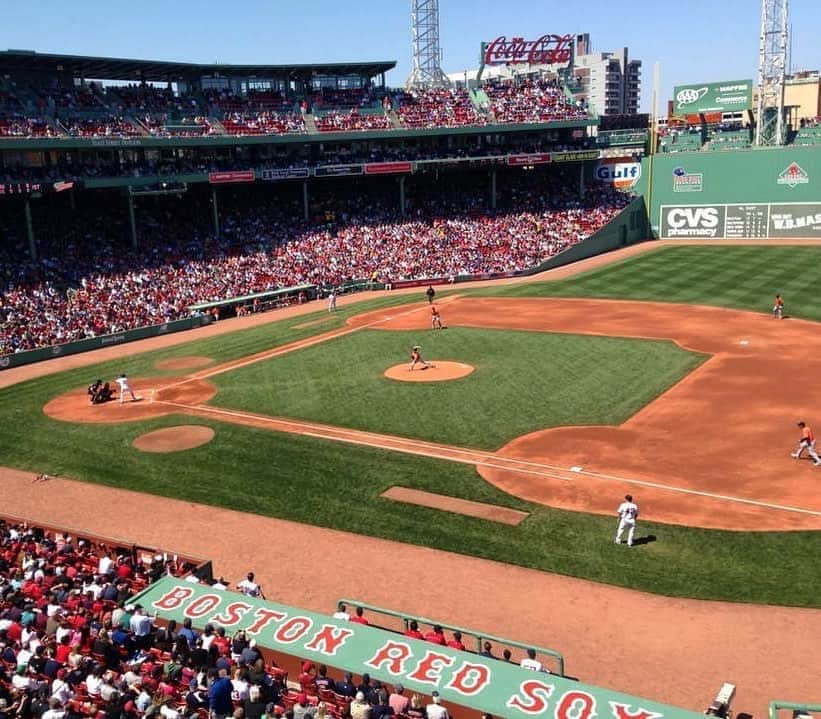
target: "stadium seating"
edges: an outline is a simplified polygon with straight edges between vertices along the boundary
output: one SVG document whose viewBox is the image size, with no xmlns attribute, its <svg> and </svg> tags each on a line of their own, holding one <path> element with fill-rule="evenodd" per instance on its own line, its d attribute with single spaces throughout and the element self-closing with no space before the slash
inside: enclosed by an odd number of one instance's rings
<svg viewBox="0 0 821 719">
<path fill-rule="evenodd" d="M 169 719 L 208 718 L 208 687 L 222 665 L 231 672 L 233 704 L 246 708 L 251 697 L 264 705 L 276 702 L 278 715 L 284 714 L 283 698 L 295 703 L 300 696 L 287 690 L 287 673 L 265 660 L 244 635 L 229 636 L 211 627 L 201 633 L 175 624 L 160 628 L 142 607 L 129 603 L 129 598 L 166 573 L 182 577 L 194 566 L 156 553 L 142 556 L 133 548 L 117 548 L 57 531 L 0 521 L 0 536 L 2 613 L 0 617 L 0 686 L 3 716 L 36 717 L 46 712 L 71 719 L 104 719 L 115 716 L 130 719 L 151 715 Z M 248 686 L 256 686 L 252 697 Z"/>
<path fill-rule="evenodd" d="M 702 147 L 702 139 L 701 130 L 686 131 L 674 130 L 659 138 L 659 152 L 682 152 L 699 151 Z"/>
<path fill-rule="evenodd" d="M 586 112 L 568 100 L 562 87 L 554 82 L 538 80 L 524 82 L 492 81 L 472 93 L 462 89 L 433 89 L 411 93 L 386 91 L 374 87 L 312 90 L 306 96 L 286 95 L 279 91 L 250 89 L 243 96 L 226 89 L 180 95 L 168 88 L 137 84 L 101 87 L 94 83 L 81 87 L 61 87 L 33 90 L 39 112 L 22 112 L 23 106 L 17 97 L 8 91 L 0 92 L 0 137 L 39 137 L 53 135 L 84 137 L 129 137 L 140 133 L 165 137 L 215 134 L 246 135 L 276 135 L 307 132 L 302 115 L 314 114 L 318 132 L 384 130 L 396 126 L 391 111 L 395 109 L 399 126 L 412 129 L 484 126 L 490 122 L 507 123 L 543 122 L 586 118 Z"/>
<path fill-rule="evenodd" d="M 812 146 L 821 144 L 821 118 L 814 118 L 816 119 L 804 122 L 797 132 L 792 143 L 798 146 Z"/>
<path fill-rule="evenodd" d="M 340 131 L 344 132 L 364 130 L 379 130 L 392 129 L 393 125 L 389 117 L 383 112 L 376 113 L 360 112 L 356 107 L 348 112 L 332 111 L 320 116 L 314 115 L 314 121 L 317 128 L 320 132 Z"/>
<path fill-rule="evenodd" d="M 463 89 L 434 88 L 400 96 L 399 105 L 397 113 L 401 124 L 405 127 L 415 129 L 477 125 L 487 125 L 487 117 L 478 113 L 467 91 Z"/>
<path fill-rule="evenodd" d="M 511 209 L 488 212 L 482 192 L 472 187 L 454 192 L 422 185 L 408 192 L 408 218 L 400 218 L 393 197 L 364 197 L 352 186 L 350 196 L 315 197 L 313 221 L 306 223 L 293 215 L 292 204 L 249 192 L 239 194 L 233 207 L 224 205 L 223 232 L 218 240 L 211 235 L 208 209 L 187 201 L 140 206 L 141 250 L 126 250 L 121 244 L 128 231 L 123 207 L 102 205 L 90 198 L 86 214 L 53 209 L 35 218 L 41 240 L 39 263 L 27 261 L 23 228 L 6 227 L 7 244 L 0 248 L 0 265 L 5 271 L 0 299 L 0 355 L 188 317 L 190 305 L 306 283 L 330 286 L 377 275 L 387 280 L 508 272 L 527 269 L 593 233 L 616 215 L 630 198 L 605 187 L 590 187 L 582 204 L 569 185 L 559 181 L 547 192 L 545 183 L 505 186 L 499 205 Z"/>
<path fill-rule="evenodd" d="M 521 123 L 544 122 L 577 119 L 585 119 L 587 115 L 586 111 L 569 100 L 561 86 L 555 82 L 543 80 L 528 80 L 522 83 L 495 80 L 484 83 L 482 88 L 490 103 L 489 109 L 497 123 Z"/>
<path fill-rule="evenodd" d="M 719 126 L 712 131 L 709 141 L 704 149 L 717 150 L 732 150 L 749 148 L 751 145 L 751 134 L 749 128 L 739 128 L 734 126 L 726 127 Z"/>
</svg>

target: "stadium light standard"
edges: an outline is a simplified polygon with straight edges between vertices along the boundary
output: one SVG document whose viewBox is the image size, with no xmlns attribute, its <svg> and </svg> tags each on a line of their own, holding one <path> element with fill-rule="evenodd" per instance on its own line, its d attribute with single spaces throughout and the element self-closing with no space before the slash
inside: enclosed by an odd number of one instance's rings
<svg viewBox="0 0 821 719">
<path fill-rule="evenodd" d="M 450 82 L 441 68 L 441 52 L 439 38 L 439 0 L 411 0 L 411 29 L 413 41 L 412 70 L 405 85 L 407 89 L 420 89 L 432 87 L 448 87 Z"/>
<path fill-rule="evenodd" d="M 789 40 L 788 25 L 789 9 L 789 0 L 761 0 L 761 18 L 757 109 L 756 116 L 755 145 L 760 146 L 768 146 L 783 145 L 786 141 L 784 122 L 784 96 Z"/>
</svg>

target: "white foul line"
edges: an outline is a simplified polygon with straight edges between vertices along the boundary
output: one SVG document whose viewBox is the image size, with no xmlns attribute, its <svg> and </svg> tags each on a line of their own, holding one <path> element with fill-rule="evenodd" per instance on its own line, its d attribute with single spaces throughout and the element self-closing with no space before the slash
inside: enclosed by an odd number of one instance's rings
<svg viewBox="0 0 821 719">
<path fill-rule="evenodd" d="M 359 326 L 345 328 L 328 333 L 324 333 L 275 348 L 266 353 L 254 356 L 242 362 L 225 364 L 204 372 L 196 373 L 174 383 L 161 387 L 158 391 L 166 390 L 187 384 L 192 381 L 205 379 L 292 352 L 308 348 L 326 341 L 346 336 L 357 331 L 370 328 L 396 318 L 424 310 L 424 306 L 409 309 L 394 316 L 381 318 Z"/>
<path fill-rule="evenodd" d="M 296 420 L 272 418 L 254 414 L 202 405 L 194 406 L 159 400 L 157 403 L 189 410 L 276 424 L 290 425 L 299 428 L 300 434 L 311 437 L 443 460 L 566 481 L 573 481 L 571 477 L 563 476 L 555 472 L 573 472 L 577 475 L 605 481 L 625 483 L 677 493 L 780 511 L 816 516 L 821 516 L 821 511 L 767 502 L 654 482 L 595 472 L 581 468 L 577 471 L 546 464 L 495 455 L 484 451 L 445 445 L 437 445 L 426 441 L 389 436 L 385 438 L 401 444 L 396 445 L 370 440 L 334 435 L 333 431 L 352 431 L 366 434 L 358 430 L 330 427 L 324 433 L 321 426 Z M 524 466 L 510 467 L 498 462 Z M 472 456 L 459 458 L 459 454 Z"/>
<path fill-rule="evenodd" d="M 334 430 L 360 432 L 356 430 L 347 430 L 343 428 L 330 428 L 329 432 L 324 432 L 316 425 L 306 424 L 285 419 L 268 418 L 264 416 L 202 405 L 192 406 L 158 399 L 157 403 L 198 412 L 234 417 L 273 424 L 291 425 L 298 428 L 300 435 L 407 454 L 445 460 L 452 462 L 529 474 L 571 482 L 570 478 L 551 473 L 547 468 L 537 464 L 533 464 L 538 470 L 511 468 L 497 462 L 508 462 L 506 458 L 493 455 L 482 451 L 446 446 L 438 448 L 434 445 L 410 439 L 388 437 L 404 444 L 396 445 L 381 443 L 375 440 L 361 439 L 333 434 Z M 452 456 L 448 452 L 455 454 L 469 454 L 473 457 Z M 277 430 L 288 434 L 287 429 Z"/>
</svg>

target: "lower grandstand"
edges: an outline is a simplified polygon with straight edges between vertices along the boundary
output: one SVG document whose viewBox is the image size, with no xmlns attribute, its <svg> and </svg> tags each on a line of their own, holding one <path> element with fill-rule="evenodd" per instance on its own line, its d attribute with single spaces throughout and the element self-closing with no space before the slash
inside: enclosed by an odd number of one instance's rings
<svg viewBox="0 0 821 719">
<path fill-rule="evenodd" d="M 467 172 L 435 178 L 423 174 L 405 183 L 405 208 L 399 207 L 396 183 L 376 180 L 328 180 L 312 189 L 308 218 L 304 218 L 300 185 L 248 188 L 220 194 L 221 232 L 215 235 L 208 193 L 196 190 L 180 195 L 140 198 L 136 207 L 138 248 L 130 245 L 127 207 L 116 191 L 81 192 L 76 199 L 58 193 L 32 205 L 39 246 L 36 260 L 28 254 L 19 200 L 5 199 L 6 218 L 18 217 L 1 229 L 5 239 L 0 249 L 3 269 L 0 348 L 6 354 L 172 321 L 191 315 L 190 306 L 305 284 L 334 287 L 356 280 L 372 280 L 388 284 L 402 280 L 518 272 L 531 268 L 603 228 L 630 200 L 629 196 L 604 185 L 589 185 L 580 198 L 576 179 L 560 171 L 499 171 L 497 205 L 493 208 L 485 172 Z"/>
</svg>

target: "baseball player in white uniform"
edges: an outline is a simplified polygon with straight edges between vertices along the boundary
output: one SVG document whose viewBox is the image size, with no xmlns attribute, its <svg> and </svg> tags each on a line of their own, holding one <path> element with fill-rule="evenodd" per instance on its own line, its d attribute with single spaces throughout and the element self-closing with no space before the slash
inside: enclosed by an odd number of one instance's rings
<svg viewBox="0 0 821 719">
<path fill-rule="evenodd" d="M 133 402 L 140 399 L 140 397 L 136 396 L 125 374 L 121 374 L 116 381 L 119 386 L 119 403 L 121 404 L 124 402 L 125 394 L 129 393 Z"/>
<path fill-rule="evenodd" d="M 337 298 L 335 293 L 332 289 L 328 297 L 328 311 L 333 313 L 336 309 L 336 302 Z"/>
<path fill-rule="evenodd" d="M 625 528 L 628 530 L 627 545 L 632 547 L 636 523 L 639 512 L 637 504 L 633 502 L 632 495 L 628 494 L 620 505 L 617 512 L 619 518 L 619 522 L 615 542 L 617 544 L 621 544 L 621 538 Z"/>
</svg>

